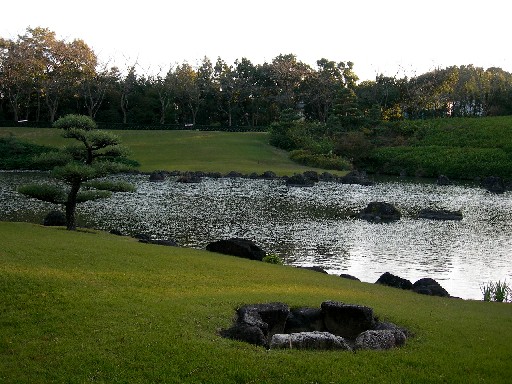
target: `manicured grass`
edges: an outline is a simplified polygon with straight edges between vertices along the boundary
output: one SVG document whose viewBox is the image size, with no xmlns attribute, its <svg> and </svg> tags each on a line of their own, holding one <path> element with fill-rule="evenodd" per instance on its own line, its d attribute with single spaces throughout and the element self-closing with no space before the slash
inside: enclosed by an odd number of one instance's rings
<svg viewBox="0 0 512 384">
<path fill-rule="evenodd" d="M 309 170 L 325 171 L 300 165 L 290 160 L 287 152 L 278 149 L 268 144 L 268 134 L 259 132 L 241 133 L 221 132 L 183 131 L 152 131 L 131 130 L 127 131 L 113 131 L 131 151 L 131 157 L 139 162 L 141 171 L 168 170 L 217 172 L 224 173 L 235 171 L 247 174 L 255 172 L 260 174 L 268 170 L 273 171 L 279 175 L 291 175 Z M 69 142 L 60 136 L 60 131 L 56 129 L 20 128 L 0 128 L 0 137 L 8 136 L 10 131 L 18 139 L 41 145 L 58 146 L 69 145 Z"/>
<path fill-rule="evenodd" d="M 369 156 L 369 169 L 397 174 L 405 171 L 410 175 L 436 177 L 442 174 L 455 178 L 468 179 L 473 179 L 477 177 L 500 176 L 508 179 L 512 177 L 512 116 L 503 116 L 499 117 L 471 118 L 453 118 L 407 121 L 400 123 L 402 132 L 413 137 L 408 145 L 378 148 Z"/>
<path fill-rule="evenodd" d="M 508 382 L 512 374 L 512 304 L 458 300 L 424 296 L 396 289 L 351 281 L 310 271 L 252 261 L 195 250 L 137 243 L 134 239 L 92 231 L 69 232 L 61 228 L 50 228 L 24 223 L 0 223 L 0 383 L 90 382 L 155 383 L 405 383 Z M 281 301 L 293 306 L 318 306 L 327 299 L 371 306 L 381 318 L 407 327 L 416 334 L 403 348 L 384 352 L 356 352 L 272 351 L 219 337 L 216 331 L 230 325 L 236 307 L 242 304 Z"/>
</svg>

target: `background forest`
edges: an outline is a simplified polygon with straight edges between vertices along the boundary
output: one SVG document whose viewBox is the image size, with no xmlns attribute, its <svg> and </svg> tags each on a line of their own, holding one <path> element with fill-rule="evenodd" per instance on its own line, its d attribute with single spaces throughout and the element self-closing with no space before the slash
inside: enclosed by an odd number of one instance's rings
<svg viewBox="0 0 512 384">
<path fill-rule="evenodd" d="M 12 40 L 0 38 L 0 119 L 3 125 L 22 120 L 33 122 L 53 122 L 60 116 L 70 113 L 86 114 L 102 123 L 140 125 L 204 125 L 222 127 L 266 127 L 279 120 L 283 110 L 292 109 L 307 121 L 325 123 L 337 121 L 344 124 L 345 130 L 380 120 L 390 121 L 411 118 L 508 115 L 512 113 L 512 74 L 498 68 L 485 69 L 468 65 L 439 68 L 411 78 L 400 78 L 378 75 L 374 81 L 359 82 L 352 62 L 336 62 L 323 58 L 319 59 L 315 68 L 302 62 L 294 54 L 281 54 L 268 63 L 254 64 L 246 57 L 229 64 L 219 57 L 215 62 L 206 57 L 194 65 L 183 63 L 146 71 L 135 63 L 128 63 L 124 68 L 112 67 L 99 61 L 93 50 L 82 40 L 60 41 L 50 29 L 39 28 L 27 28 L 25 34 Z"/>
<path fill-rule="evenodd" d="M 299 163 L 325 169 L 348 170 L 355 168 L 376 172 L 437 177 L 440 173 L 459 178 L 470 178 L 494 175 L 509 177 L 512 160 L 512 149 L 508 120 L 496 120 L 480 124 L 470 131 L 466 129 L 469 123 L 455 118 L 483 117 L 512 115 L 512 74 L 496 67 L 486 69 L 469 65 L 440 68 L 409 78 L 401 78 L 378 75 L 371 81 L 359 81 L 352 62 L 335 62 L 321 57 L 314 68 L 302 62 L 293 54 L 281 54 L 268 63 L 254 64 L 246 57 L 229 64 L 219 57 L 214 63 L 206 56 L 195 65 L 185 62 L 156 70 L 145 70 L 136 63 L 130 63 L 121 68 L 99 61 L 94 51 L 82 40 L 60 41 L 50 29 L 30 28 L 15 39 L 0 39 L 0 126 L 48 127 L 60 117 L 71 113 L 86 115 L 94 119 L 102 129 L 189 129 L 237 131 L 270 131 L 269 140 L 272 145 L 291 152 L 290 157 Z M 456 140 L 447 139 L 447 129 Z M 490 131 L 494 132 L 490 143 L 487 137 Z"/>
</svg>

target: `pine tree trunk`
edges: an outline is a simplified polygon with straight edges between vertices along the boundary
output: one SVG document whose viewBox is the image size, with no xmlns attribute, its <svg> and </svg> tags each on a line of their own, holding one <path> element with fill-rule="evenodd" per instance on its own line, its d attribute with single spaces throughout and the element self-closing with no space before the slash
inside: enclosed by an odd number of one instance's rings
<svg viewBox="0 0 512 384">
<path fill-rule="evenodd" d="M 77 202 L 77 195 L 81 185 L 81 182 L 73 182 L 71 186 L 71 190 L 68 194 L 68 199 L 66 203 L 66 216 L 67 230 L 76 230 L 76 221 L 75 214 Z"/>
</svg>

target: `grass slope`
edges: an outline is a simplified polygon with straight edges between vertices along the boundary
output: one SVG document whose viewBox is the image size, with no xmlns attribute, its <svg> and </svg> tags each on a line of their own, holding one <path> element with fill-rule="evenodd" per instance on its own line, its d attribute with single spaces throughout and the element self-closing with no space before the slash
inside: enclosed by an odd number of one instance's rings
<svg viewBox="0 0 512 384">
<path fill-rule="evenodd" d="M 305 270 L 273 265 L 195 250 L 144 244 L 131 239 L 90 231 L 69 232 L 61 228 L 49 228 L 23 223 L 0 223 L 0 383 L 86 382 L 131 383 L 435 383 L 477 382 L 506 383 L 512 375 L 512 332 L 512 305 L 506 304 L 428 297 L 391 288 L 356 282 Z M 371 306 L 380 317 L 407 327 L 417 334 L 404 348 L 385 352 L 359 352 L 267 351 L 262 348 L 221 338 L 217 334 L 218 328 L 229 327 L 236 307 L 246 303 L 283 301 L 292 306 L 319 306 L 323 300 L 334 300 Z"/>
<path fill-rule="evenodd" d="M 268 144 L 268 134 L 259 132 L 236 133 L 230 132 L 174 131 L 156 131 L 126 130 L 128 131 L 113 131 L 131 151 L 131 157 L 139 162 L 141 171 L 168 170 L 217 172 L 226 173 L 232 171 L 236 171 L 249 174 L 253 172 L 261 173 L 270 169 L 279 175 L 291 175 L 309 170 L 324 171 L 300 165 L 290 160 L 287 152 L 278 149 Z M 70 144 L 69 140 L 62 138 L 60 130 L 54 129 L 26 128 L 0 128 L 0 137 L 6 137 L 11 133 L 17 138 L 35 144 L 53 146 L 57 147 Z"/>
<path fill-rule="evenodd" d="M 378 148 L 370 156 L 373 169 L 388 173 L 399 174 L 404 171 L 411 175 L 436 177 L 442 174 L 455 178 L 472 179 L 476 177 L 499 176 L 506 178 L 512 178 L 512 116 L 503 116 L 499 117 L 434 119 L 411 121 L 405 121 L 401 124 L 404 135 L 412 135 L 411 145 L 406 145 Z"/>
</svg>

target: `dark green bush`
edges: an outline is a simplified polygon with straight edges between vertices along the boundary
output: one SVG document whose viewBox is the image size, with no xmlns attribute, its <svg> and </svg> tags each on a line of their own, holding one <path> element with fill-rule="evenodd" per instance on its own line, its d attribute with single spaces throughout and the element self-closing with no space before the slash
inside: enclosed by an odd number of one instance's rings
<svg viewBox="0 0 512 384">
<path fill-rule="evenodd" d="M 492 175 L 508 178 L 512 175 L 512 158 L 504 151 L 498 148 L 465 148 L 434 146 L 417 147 L 389 147 L 376 149 L 369 157 L 367 164 L 371 170 L 391 174 L 400 174 L 404 172 L 413 176 L 436 177 L 442 174 L 452 178 L 471 179 Z"/>
<path fill-rule="evenodd" d="M 50 169 L 44 167 L 44 164 L 38 164 L 34 159 L 35 157 L 47 152 L 53 151 L 53 148 L 23 142 L 13 137 L 9 137 L 5 138 L 0 138 L 0 169 L 8 170 L 19 169 Z"/>
<path fill-rule="evenodd" d="M 343 171 L 352 169 L 351 163 L 347 160 L 339 156 L 333 155 L 314 154 L 306 150 L 295 150 L 290 153 L 290 159 L 301 164 L 313 167 L 335 170 L 339 170 Z"/>
</svg>

